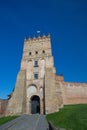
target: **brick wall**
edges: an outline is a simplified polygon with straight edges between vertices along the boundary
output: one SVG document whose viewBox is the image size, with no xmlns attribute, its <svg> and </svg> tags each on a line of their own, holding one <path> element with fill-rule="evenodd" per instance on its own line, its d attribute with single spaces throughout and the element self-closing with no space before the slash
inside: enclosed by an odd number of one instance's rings
<svg viewBox="0 0 87 130">
<path fill-rule="evenodd" d="M 0 99 L 0 116 L 1 116 L 5 115 L 6 107 L 7 109 L 8 100 Z"/>
<path fill-rule="evenodd" d="M 70 104 L 82 104 L 87 103 L 87 83 L 80 83 L 68 82 L 64 82 L 64 80 L 63 76 L 56 76 L 56 81 L 59 82 L 61 88 L 63 100 L 63 104 L 65 105 Z"/>
</svg>

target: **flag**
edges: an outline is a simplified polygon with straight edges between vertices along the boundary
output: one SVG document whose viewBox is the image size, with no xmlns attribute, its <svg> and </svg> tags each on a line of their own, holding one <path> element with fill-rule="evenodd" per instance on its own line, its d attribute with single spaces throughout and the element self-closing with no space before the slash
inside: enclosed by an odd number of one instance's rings
<svg viewBox="0 0 87 130">
<path fill-rule="evenodd" d="M 40 33 L 39 29 L 37 32 L 38 33 Z"/>
</svg>

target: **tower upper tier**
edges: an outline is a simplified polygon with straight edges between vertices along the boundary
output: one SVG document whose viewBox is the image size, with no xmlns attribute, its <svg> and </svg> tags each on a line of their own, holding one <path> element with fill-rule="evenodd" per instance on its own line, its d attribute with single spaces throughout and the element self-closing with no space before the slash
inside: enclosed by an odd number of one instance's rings
<svg viewBox="0 0 87 130">
<path fill-rule="evenodd" d="M 40 36 L 27 39 L 24 40 L 24 44 L 23 55 L 23 60 L 27 60 L 28 59 L 29 60 L 35 58 L 45 57 L 52 56 L 51 47 L 51 42 L 50 35 L 47 36 L 43 35 L 42 37 Z"/>
</svg>

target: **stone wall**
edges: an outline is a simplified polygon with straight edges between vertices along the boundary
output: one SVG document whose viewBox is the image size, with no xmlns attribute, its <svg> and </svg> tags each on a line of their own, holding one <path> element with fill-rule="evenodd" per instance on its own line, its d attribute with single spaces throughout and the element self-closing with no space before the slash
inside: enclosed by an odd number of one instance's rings
<svg viewBox="0 0 87 130">
<path fill-rule="evenodd" d="M 64 83 L 63 86 L 64 92 L 66 96 L 64 104 L 78 104 L 87 103 L 87 84 L 81 83 Z"/>
<path fill-rule="evenodd" d="M 57 95 L 56 91 L 55 78 L 55 73 L 53 73 L 53 69 L 52 68 L 48 68 L 46 69 L 45 78 L 45 108 L 46 114 L 49 113 L 55 112 L 58 111 L 58 110 L 59 106 L 58 108 Z"/>
<path fill-rule="evenodd" d="M 21 70 L 18 75 L 17 78 L 16 84 L 13 94 L 12 92 L 12 97 L 9 99 L 8 104 L 6 111 L 6 115 L 12 115 L 21 114 L 25 113 L 26 105 L 26 91 L 25 93 L 26 89 L 25 90 L 26 86 L 25 81 L 25 77 L 26 73 L 25 75 L 26 72 L 22 70 Z"/>
<path fill-rule="evenodd" d="M 61 76 L 59 76 L 55 79 L 59 80 L 59 84 L 60 84 L 62 90 L 63 102 L 64 105 L 69 104 L 80 104 L 87 103 L 87 84 L 85 83 L 80 83 L 68 82 L 64 82 L 63 77 Z"/>
<path fill-rule="evenodd" d="M 4 116 L 5 115 L 6 107 L 7 109 L 8 100 L 0 99 L 0 116 Z"/>
</svg>

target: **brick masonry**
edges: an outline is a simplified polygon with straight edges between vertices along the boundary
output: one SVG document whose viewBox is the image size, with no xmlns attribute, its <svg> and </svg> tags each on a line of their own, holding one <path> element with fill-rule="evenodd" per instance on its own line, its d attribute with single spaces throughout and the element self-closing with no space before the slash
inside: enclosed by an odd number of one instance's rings
<svg viewBox="0 0 87 130">
<path fill-rule="evenodd" d="M 8 100 L 2 99 L 4 100 L 0 99 L 0 116 L 4 116 L 5 115 L 6 107 L 7 109 Z"/>
</svg>

